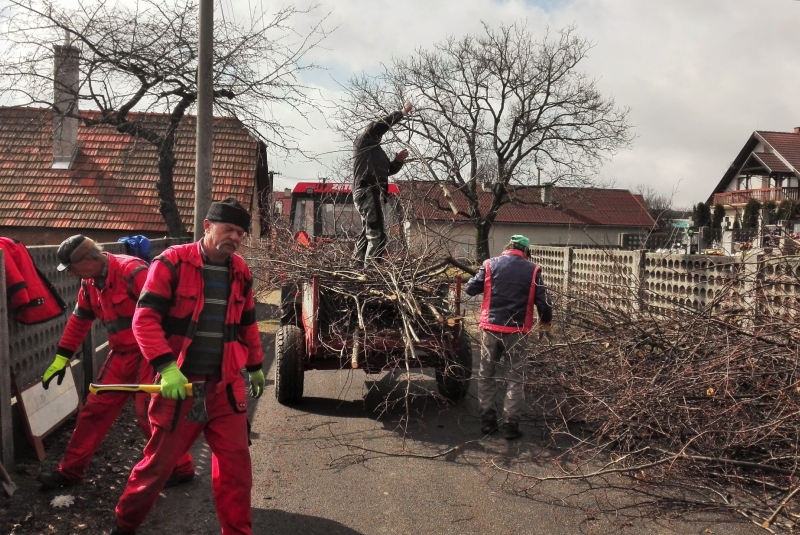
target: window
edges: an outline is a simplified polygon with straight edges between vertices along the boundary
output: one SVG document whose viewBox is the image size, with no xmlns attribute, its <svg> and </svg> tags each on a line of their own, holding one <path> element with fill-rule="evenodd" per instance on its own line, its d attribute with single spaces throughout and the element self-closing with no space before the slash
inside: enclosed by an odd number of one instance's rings
<svg viewBox="0 0 800 535">
<path fill-rule="evenodd" d="M 314 211 L 314 202 L 310 199 L 303 199 L 297 201 L 295 212 L 295 217 L 293 223 L 293 228 L 297 231 L 303 230 L 311 236 L 314 235 L 313 217 Z"/>
<path fill-rule="evenodd" d="M 354 238 L 358 236 L 361 230 L 361 218 L 354 204 L 341 204 L 327 203 L 322 206 L 322 236 L 350 237 Z"/>
</svg>

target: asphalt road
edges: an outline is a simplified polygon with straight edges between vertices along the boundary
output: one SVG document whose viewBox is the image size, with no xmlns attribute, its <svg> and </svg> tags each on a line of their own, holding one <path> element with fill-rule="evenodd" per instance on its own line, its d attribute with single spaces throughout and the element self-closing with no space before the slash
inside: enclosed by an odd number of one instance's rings
<svg viewBox="0 0 800 535">
<path fill-rule="evenodd" d="M 306 373 L 304 402 L 289 408 L 277 403 L 274 396 L 274 344 L 270 336 L 264 336 L 265 368 L 269 385 L 263 397 L 251 406 L 254 486 L 252 504 L 255 535 L 290 534 L 374 535 L 381 534 L 682 534 L 736 534 L 765 533 L 759 527 L 735 517 L 720 520 L 701 516 L 676 519 L 656 518 L 631 505 L 636 498 L 620 490 L 601 489 L 591 490 L 578 483 L 557 483 L 531 489 L 532 480 L 513 473 L 547 473 L 553 469 L 533 418 L 523 425 L 524 437 L 509 443 L 500 436 L 482 437 L 475 411 L 474 386 L 465 401 L 454 405 L 438 401 L 424 390 L 436 388 L 433 378 L 416 375 L 410 385 L 414 398 L 407 411 L 401 403 L 387 408 L 384 400 L 396 398 L 410 384 L 400 377 L 368 376 L 361 371 L 314 371 Z M 210 453 L 202 439 L 194 447 L 199 477 L 191 483 L 166 491 L 138 534 L 203 535 L 219 533 L 210 488 Z"/>
</svg>

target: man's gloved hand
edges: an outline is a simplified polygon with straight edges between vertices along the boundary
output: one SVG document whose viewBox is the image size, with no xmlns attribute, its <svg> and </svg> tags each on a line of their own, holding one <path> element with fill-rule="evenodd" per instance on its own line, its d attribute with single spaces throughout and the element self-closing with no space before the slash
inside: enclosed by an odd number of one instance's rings
<svg viewBox="0 0 800 535">
<path fill-rule="evenodd" d="M 58 377 L 57 385 L 61 385 L 65 375 L 65 369 L 69 362 L 69 358 L 56 353 L 55 359 L 52 364 L 47 368 L 42 377 L 42 385 L 44 389 L 48 389 L 49 385 L 53 378 Z"/>
<path fill-rule="evenodd" d="M 160 391 L 162 396 L 169 399 L 185 399 L 186 395 L 186 390 L 185 386 L 188 380 L 180 370 L 174 361 L 166 366 L 161 370 Z"/>
<path fill-rule="evenodd" d="M 265 378 L 263 370 L 258 370 L 249 373 L 250 377 L 251 391 L 251 395 L 255 398 L 259 398 L 263 393 L 265 385 Z"/>
</svg>

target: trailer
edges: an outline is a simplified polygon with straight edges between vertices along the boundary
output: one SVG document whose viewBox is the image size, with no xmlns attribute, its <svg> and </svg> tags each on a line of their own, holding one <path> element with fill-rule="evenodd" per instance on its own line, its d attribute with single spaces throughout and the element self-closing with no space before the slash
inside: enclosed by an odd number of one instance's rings
<svg viewBox="0 0 800 535">
<path fill-rule="evenodd" d="M 392 369 L 429 368 L 434 370 L 438 392 L 448 400 L 459 401 L 466 395 L 472 371 L 472 347 L 461 321 L 461 274 L 440 282 L 436 288 L 412 288 L 410 296 L 399 296 L 414 304 L 405 304 L 414 314 L 405 314 L 396 291 L 371 289 L 370 298 L 361 302 L 354 296 L 336 290 L 333 279 L 346 275 L 313 273 L 300 283 L 284 286 L 281 292 L 281 323 L 275 339 L 276 369 L 276 397 L 281 404 L 298 403 L 303 397 L 304 373 L 309 370 L 332 369 L 359 369 L 370 374 Z M 314 183 L 304 182 L 295 186 L 292 196 L 291 217 L 296 243 L 308 248 L 321 247 L 335 240 L 352 240 L 361 223 L 352 201 L 349 184 Z M 397 186 L 392 184 L 389 189 L 392 224 L 386 227 L 400 228 L 399 206 Z M 369 271 L 335 282 L 357 288 L 370 285 Z"/>
</svg>

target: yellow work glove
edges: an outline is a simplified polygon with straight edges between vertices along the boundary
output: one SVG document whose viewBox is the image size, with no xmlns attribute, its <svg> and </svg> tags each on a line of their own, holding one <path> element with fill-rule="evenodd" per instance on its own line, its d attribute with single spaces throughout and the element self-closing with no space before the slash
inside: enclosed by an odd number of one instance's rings
<svg viewBox="0 0 800 535">
<path fill-rule="evenodd" d="M 171 362 L 160 371 L 161 378 L 160 381 L 160 391 L 162 396 L 169 399 L 185 399 L 186 395 L 186 385 L 188 380 L 180 370 L 175 362 Z"/>
<path fill-rule="evenodd" d="M 65 369 L 69 362 L 69 358 L 61 355 L 57 354 L 53 362 L 46 370 L 42 377 L 42 385 L 44 389 L 48 389 L 49 385 L 53 378 L 58 377 L 57 385 L 61 385 L 65 375 Z"/>
<path fill-rule="evenodd" d="M 249 373 L 250 377 L 250 385 L 251 395 L 255 398 L 259 398 L 263 393 L 265 385 L 265 378 L 263 370 L 258 370 Z"/>
</svg>

